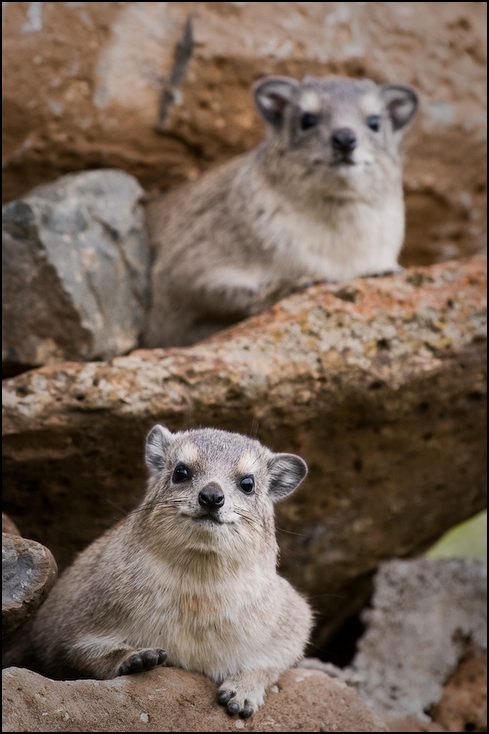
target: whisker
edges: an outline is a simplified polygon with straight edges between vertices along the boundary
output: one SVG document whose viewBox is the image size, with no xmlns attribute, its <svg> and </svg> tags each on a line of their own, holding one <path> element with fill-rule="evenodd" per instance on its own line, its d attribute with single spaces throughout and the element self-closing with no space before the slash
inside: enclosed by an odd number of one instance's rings
<svg viewBox="0 0 489 734">
<path fill-rule="evenodd" d="M 276 525 L 276 530 L 282 533 L 284 533 L 301 537 L 308 537 L 308 533 L 299 533 L 284 529 L 277 526 Z"/>
</svg>

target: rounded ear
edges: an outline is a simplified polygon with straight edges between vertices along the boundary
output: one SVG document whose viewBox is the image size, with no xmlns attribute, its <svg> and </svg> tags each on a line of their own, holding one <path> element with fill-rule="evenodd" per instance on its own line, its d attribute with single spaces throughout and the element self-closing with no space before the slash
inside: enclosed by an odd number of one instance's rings
<svg viewBox="0 0 489 734">
<path fill-rule="evenodd" d="M 285 453 L 272 454 L 269 463 L 269 469 L 271 476 L 269 491 L 269 495 L 273 502 L 281 499 L 293 492 L 305 477 L 308 471 L 307 464 L 297 455 Z"/>
<path fill-rule="evenodd" d="M 164 467 L 164 456 L 169 446 L 173 440 L 173 435 L 164 425 L 156 424 L 149 433 L 146 439 L 145 454 L 145 458 L 146 464 L 152 474 L 158 475 Z"/>
<path fill-rule="evenodd" d="M 252 88 L 254 99 L 258 109 L 266 121 L 278 130 L 283 125 L 285 109 L 294 91 L 299 84 L 299 82 L 293 78 L 277 76 L 267 76 L 255 83 Z"/>
<path fill-rule="evenodd" d="M 382 98 L 385 104 L 387 111 L 392 122 L 394 131 L 400 130 L 409 124 L 416 113 L 418 105 L 418 96 L 415 90 L 409 86 L 395 85 L 383 85 L 380 89 Z"/>
</svg>

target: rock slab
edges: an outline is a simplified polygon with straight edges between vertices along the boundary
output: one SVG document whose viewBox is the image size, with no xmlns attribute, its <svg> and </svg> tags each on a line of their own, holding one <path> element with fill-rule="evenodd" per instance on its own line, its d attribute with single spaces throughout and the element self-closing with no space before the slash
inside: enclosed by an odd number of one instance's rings
<svg viewBox="0 0 489 734">
<path fill-rule="evenodd" d="M 286 672 L 267 694 L 264 705 L 248 720 L 230 718 L 216 702 L 216 686 L 202 675 L 172 668 L 161 669 L 106 681 L 85 680 L 68 682 L 51 680 L 25 669 L 7 668 L 3 673 L 3 732 L 33 731 L 40 732 L 73 731 L 96 732 L 161 731 L 216 732 L 256 731 L 301 732 L 313 731 L 382 732 L 389 731 L 382 719 L 370 711 L 354 690 L 318 671 L 294 669 Z"/>
<path fill-rule="evenodd" d="M 276 508 L 282 573 L 309 598 L 325 622 L 323 643 L 344 619 L 360 610 L 371 592 L 371 576 L 385 558 L 414 556 L 425 551 L 449 528 L 486 507 L 486 259 L 478 256 L 468 260 L 448 262 L 386 278 L 357 279 L 346 285 L 317 286 L 284 300 L 268 311 L 191 348 L 134 352 L 105 363 L 63 363 L 28 372 L 3 383 L 4 504 L 21 531 L 48 546 L 62 566 L 124 514 L 141 497 L 146 476 L 143 455 L 145 435 L 157 421 L 167 424 L 172 431 L 200 425 L 252 434 L 273 450 L 299 453 L 309 465 L 310 473 L 297 492 Z"/>
<path fill-rule="evenodd" d="M 67 175 L 53 183 L 38 187 L 21 199 L 12 202 L 3 209 L 2 228 L 2 332 L 2 360 L 8 372 L 69 359 L 78 360 L 106 359 L 126 352 L 137 345 L 145 308 L 148 302 L 149 252 L 141 203 L 143 192 L 137 181 L 131 176 L 119 170 L 101 170 Z"/>
<path fill-rule="evenodd" d="M 2 533 L 2 637 L 7 638 L 29 618 L 45 599 L 57 578 L 57 565 L 49 550 L 37 542 L 7 533 Z"/>
</svg>

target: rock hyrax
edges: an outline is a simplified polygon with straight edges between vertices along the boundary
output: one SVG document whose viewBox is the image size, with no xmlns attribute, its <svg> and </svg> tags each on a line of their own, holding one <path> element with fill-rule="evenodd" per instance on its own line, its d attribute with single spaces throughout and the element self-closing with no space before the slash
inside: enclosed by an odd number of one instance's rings
<svg viewBox="0 0 489 734">
<path fill-rule="evenodd" d="M 368 79 L 356 80 L 332 76 L 321 78 L 307 76 L 300 82 L 288 77 L 265 77 L 253 86 L 256 105 L 269 126 L 269 135 L 258 147 L 161 198 L 148 207 L 148 226 L 155 259 L 152 277 L 152 304 L 141 343 L 148 347 L 189 345 L 236 321 L 263 310 L 295 288 L 322 280 L 336 281 L 396 270 L 404 233 L 404 210 L 401 163 L 398 145 L 417 108 L 417 94 L 409 86 L 379 85 Z"/>
<path fill-rule="evenodd" d="M 50 677 L 107 679 L 167 664 L 203 673 L 219 685 L 218 700 L 231 714 L 250 715 L 263 703 L 265 691 L 284 671 L 301 660 L 313 620 L 308 604 L 276 570 L 277 558 L 273 504 L 291 493 L 308 473 L 304 460 L 292 454 L 271 452 L 256 440 L 217 429 L 198 429 L 172 434 L 167 428 L 157 424 L 147 436 L 146 462 L 151 474 L 148 490 L 137 508 L 79 555 L 54 586 L 46 602 L 36 614 L 22 642 L 24 664 Z"/>
</svg>

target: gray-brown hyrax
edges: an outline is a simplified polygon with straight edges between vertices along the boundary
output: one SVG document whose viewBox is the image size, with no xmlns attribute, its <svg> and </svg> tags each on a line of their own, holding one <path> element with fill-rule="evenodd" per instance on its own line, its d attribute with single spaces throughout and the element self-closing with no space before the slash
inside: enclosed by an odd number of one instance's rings
<svg viewBox="0 0 489 734">
<path fill-rule="evenodd" d="M 306 76 L 301 82 L 285 77 L 266 77 L 255 84 L 253 89 L 256 106 L 269 125 L 269 135 L 258 147 L 159 199 L 148 208 L 148 225 L 155 258 L 152 280 L 152 304 L 142 341 L 146 347 L 189 345 L 234 322 L 262 311 L 294 289 L 321 280 L 336 281 L 397 270 L 404 232 L 404 208 L 399 141 L 416 112 L 418 95 L 409 87 L 336 77 L 317 78 Z"/>
<path fill-rule="evenodd" d="M 217 429 L 198 429 L 173 434 L 166 428 L 157 424 L 147 436 L 146 460 L 151 476 L 146 494 L 138 507 L 79 555 L 54 586 L 47 600 L 28 624 L 22 640 L 6 656 L 7 664 L 24 664 L 50 677 L 107 679 L 153 668 L 163 663 L 203 673 L 219 685 L 218 700 L 230 713 L 248 717 L 262 704 L 266 689 L 302 658 L 313 620 L 308 604 L 276 570 L 277 558 L 273 504 L 295 490 L 308 471 L 303 459 L 292 454 L 271 452 L 256 440 Z"/>
</svg>

